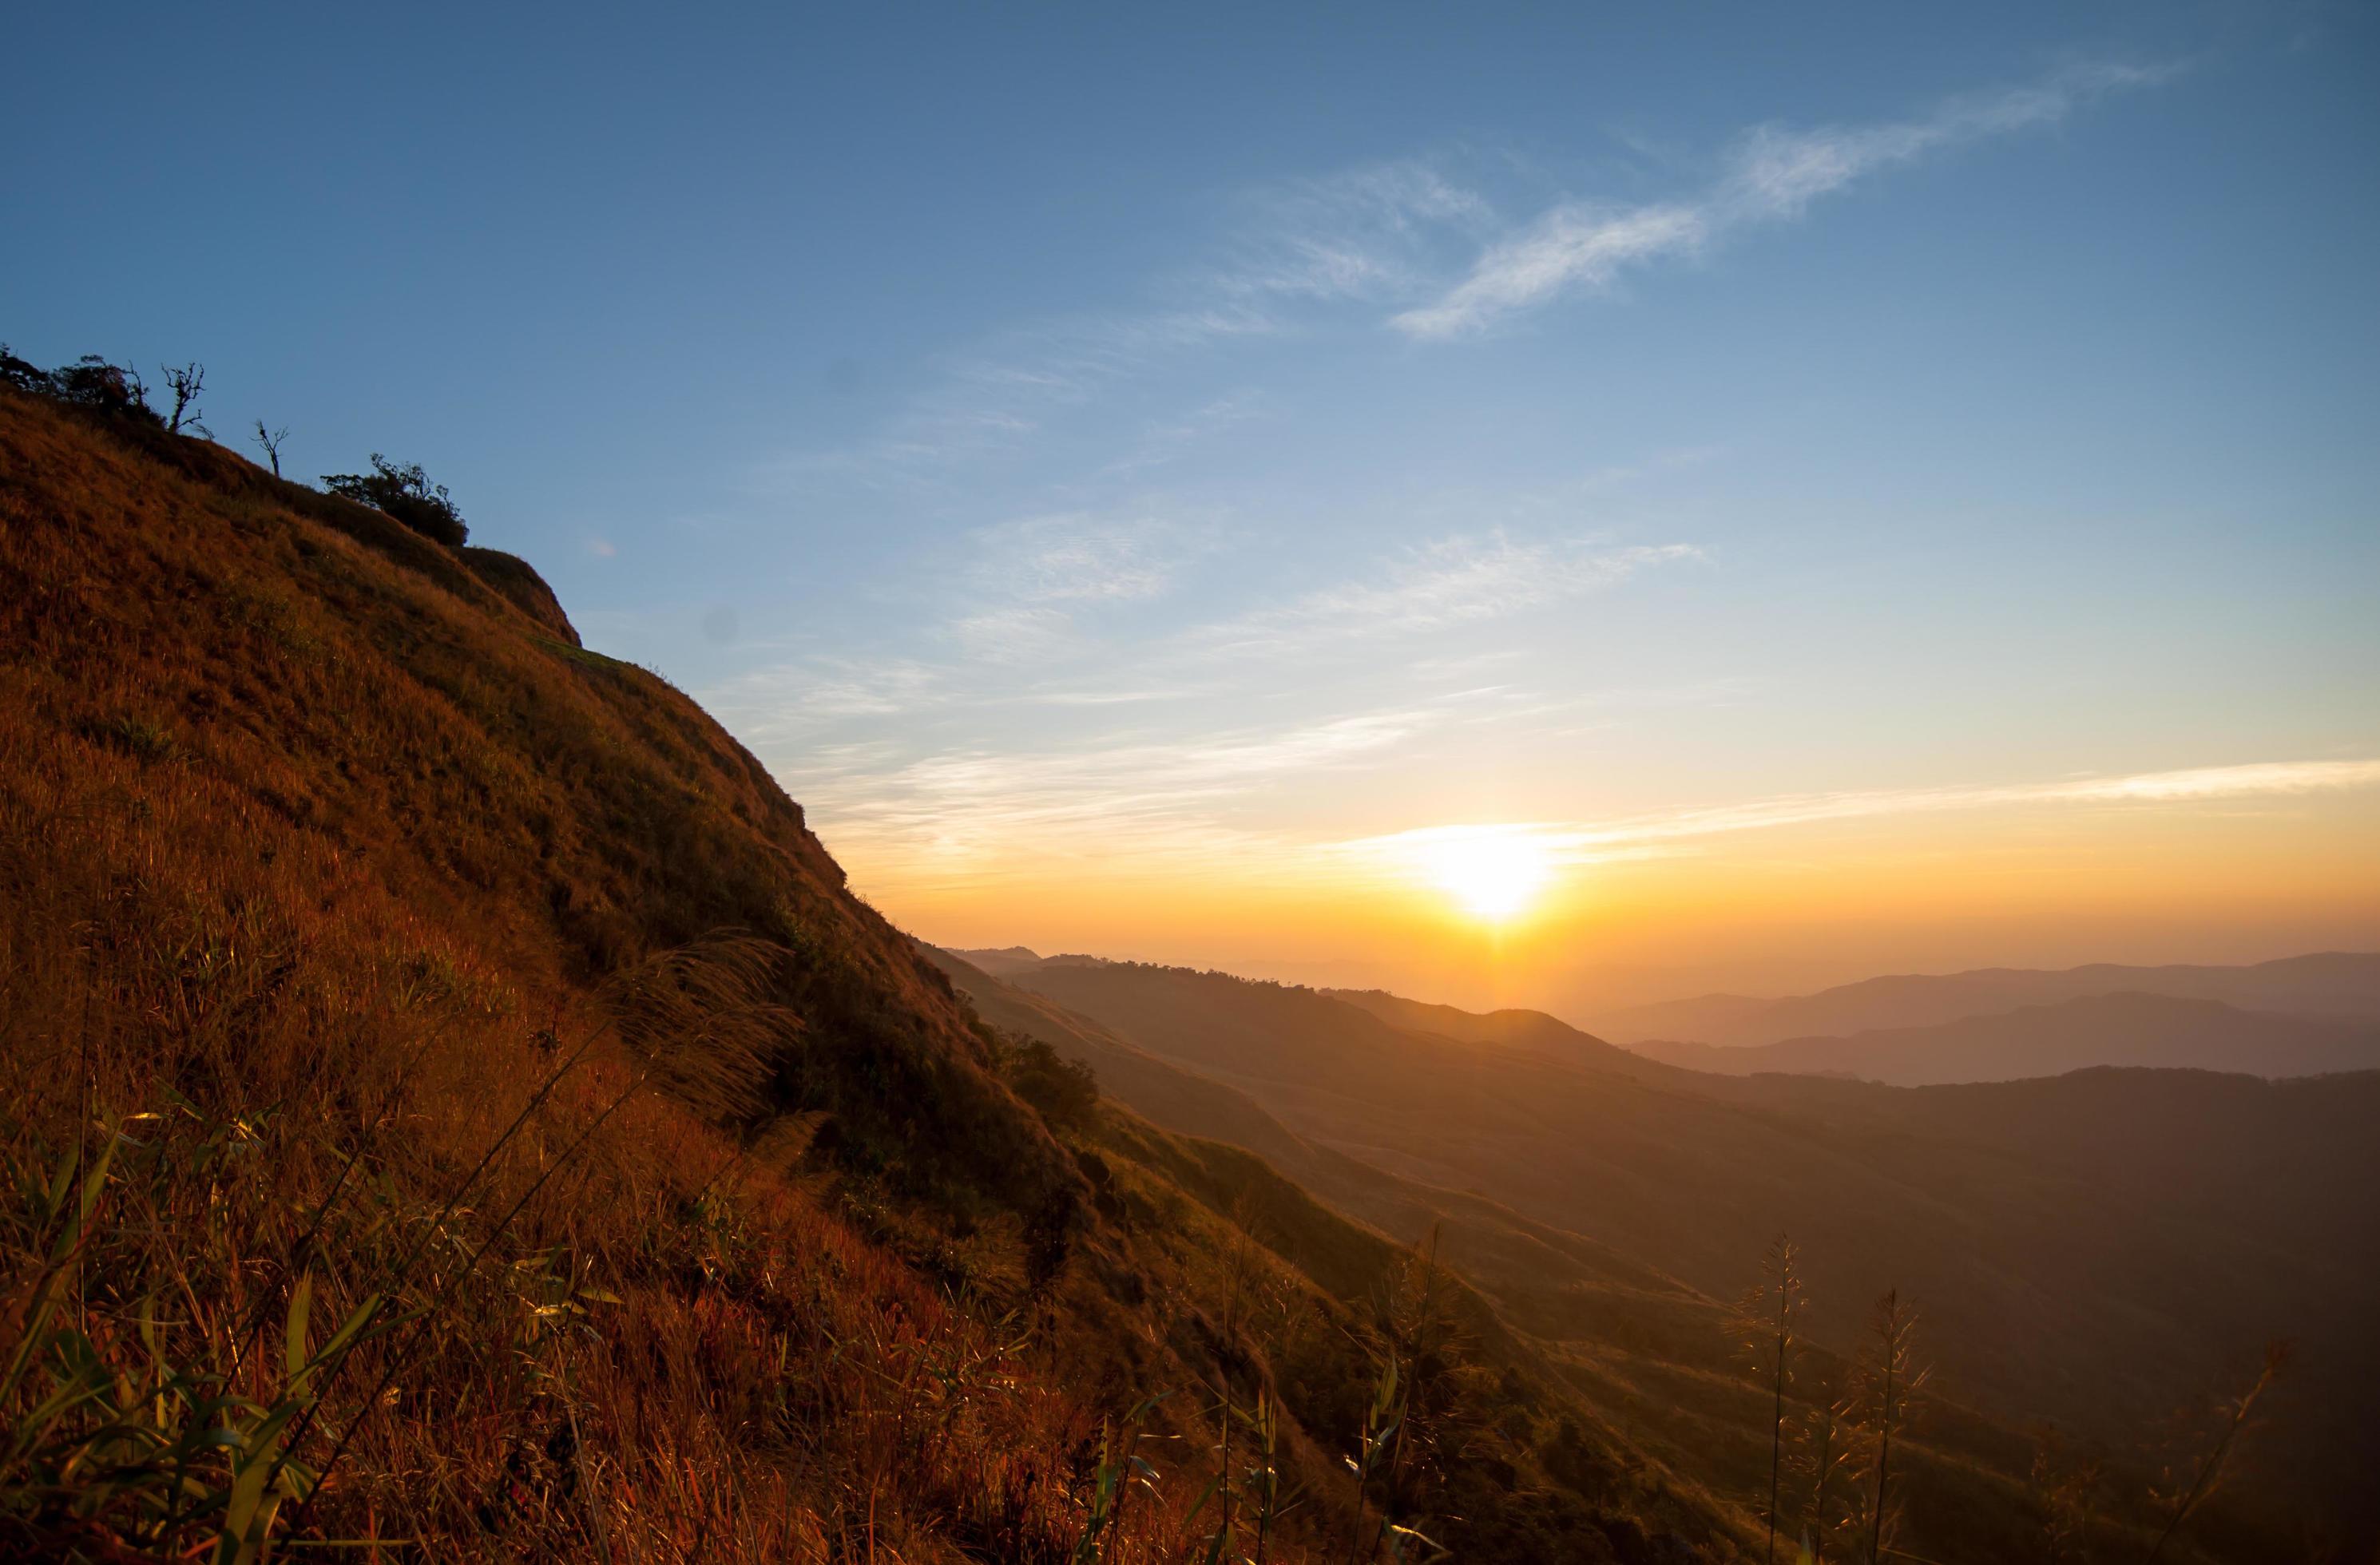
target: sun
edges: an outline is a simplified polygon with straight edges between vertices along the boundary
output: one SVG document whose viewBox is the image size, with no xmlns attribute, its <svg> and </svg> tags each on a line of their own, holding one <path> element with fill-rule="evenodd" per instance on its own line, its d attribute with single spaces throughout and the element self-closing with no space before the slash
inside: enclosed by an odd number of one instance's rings
<svg viewBox="0 0 2380 1565">
<path fill-rule="evenodd" d="M 1426 849 L 1426 866 L 1433 880 L 1474 916 L 1500 924 L 1524 910 L 1551 876 L 1552 867 L 1542 845 L 1521 833 L 1481 828 L 1441 835 Z"/>
</svg>

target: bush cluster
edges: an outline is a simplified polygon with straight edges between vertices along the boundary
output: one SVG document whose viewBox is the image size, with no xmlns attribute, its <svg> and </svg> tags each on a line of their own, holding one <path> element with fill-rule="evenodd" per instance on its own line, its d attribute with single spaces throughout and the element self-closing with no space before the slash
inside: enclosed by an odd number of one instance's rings
<svg viewBox="0 0 2380 1565">
<path fill-rule="evenodd" d="M 116 365 L 99 355 L 85 355 L 73 363 L 47 372 L 13 354 L 6 344 L 0 344 L 0 384 L 78 406 L 127 416 L 163 427 L 164 419 L 147 401 L 147 386 L 135 368 Z"/>
<path fill-rule="evenodd" d="M 371 473 L 323 475 L 322 484 L 331 492 L 380 510 L 414 531 L 449 548 L 461 548 L 468 540 L 468 527 L 444 485 L 431 483 L 419 464 L 394 464 L 376 452 L 370 455 Z"/>
<path fill-rule="evenodd" d="M 110 415 L 121 416 L 177 433 L 188 431 L 210 438 L 212 433 L 198 419 L 197 399 L 203 382 L 203 366 L 194 363 L 165 370 L 173 406 L 170 418 L 151 405 L 146 382 L 135 368 L 90 353 L 71 363 L 48 371 L 13 354 L 6 343 L 0 343 L 0 385 Z M 419 464 L 396 464 L 373 452 L 369 473 L 323 475 L 322 483 L 327 491 L 381 511 L 415 532 L 446 547 L 460 549 L 467 542 L 469 529 L 445 486 L 431 482 Z M 271 431 L 259 419 L 256 442 L 270 457 L 276 478 L 280 469 L 280 446 L 287 430 Z"/>
<path fill-rule="evenodd" d="M 1089 1125 L 1099 1097 L 1095 1074 L 1087 1064 L 1063 1058 L 1047 1040 L 1012 1034 L 1002 1041 L 1001 1064 L 1004 1074 L 1016 1095 L 1038 1110 L 1053 1129 L 1081 1131 Z"/>
</svg>

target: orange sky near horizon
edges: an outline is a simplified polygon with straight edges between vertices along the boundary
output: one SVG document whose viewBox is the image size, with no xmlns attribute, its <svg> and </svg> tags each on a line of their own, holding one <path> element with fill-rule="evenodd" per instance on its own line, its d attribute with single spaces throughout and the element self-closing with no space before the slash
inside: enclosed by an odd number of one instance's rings
<svg viewBox="0 0 2380 1565">
<path fill-rule="evenodd" d="M 1219 967 L 1250 976 L 1402 992 L 1464 1005 L 1526 1004 L 1590 1021 L 1597 1010 L 1718 989 L 1788 993 L 1887 972 L 2092 963 L 2250 962 L 2315 950 L 2380 948 L 2380 766 L 2331 762 L 2332 770 L 2295 779 L 2204 774 L 2166 796 L 2155 786 L 2116 800 L 2036 794 L 1971 800 L 1877 798 L 1828 819 L 1803 806 L 1756 809 L 1698 830 L 1644 820 L 1615 827 L 1476 826 L 1456 837 L 1487 841 L 1491 881 L 1530 880 L 1533 857 L 1543 874 L 1505 917 L 1483 915 L 1443 832 L 1367 843 L 1216 844 L 1205 855 L 1103 856 L 1087 841 L 1074 855 L 939 866 L 912 858 L 872 863 L 864 842 L 844 855 L 856 885 L 905 928 L 958 948 L 1010 945 Z"/>
</svg>

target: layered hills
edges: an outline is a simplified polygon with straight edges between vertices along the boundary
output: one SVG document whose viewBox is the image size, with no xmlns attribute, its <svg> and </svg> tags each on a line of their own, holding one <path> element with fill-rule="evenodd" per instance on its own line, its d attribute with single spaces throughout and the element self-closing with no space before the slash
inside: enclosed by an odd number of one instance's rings
<svg viewBox="0 0 2380 1565">
<path fill-rule="evenodd" d="M 2093 964 L 2060 970 L 1986 969 L 1942 976 L 1907 975 L 1878 977 L 1803 995 L 1772 1000 L 1720 993 L 1629 1008 L 1593 1018 L 1597 1031 L 1625 1046 L 1649 1040 L 1681 1040 L 1724 1046 L 1760 1046 L 1794 1038 L 1931 1025 L 2086 998 L 2134 994 L 2214 1001 L 2243 1011 L 2380 1024 L 2380 952 L 2329 952 L 2240 966 Z"/>
<path fill-rule="evenodd" d="M 1608 1374 L 1605 1394 L 1643 1399 L 1653 1385 L 1679 1404 L 1697 1364 L 1686 1320 L 1742 1290 L 1767 1239 L 1784 1229 L 1802 1243 L 1819 1338 L 1848 1349 L 1869 1301 L 1893 1286 L 1922 1303 L 1943 1393 L 2005 1430 L 2055 1424 L 2132 1452 L 2195 1392 L 2232 1373 L 2267 1336 L 2294 1335 L 2313 1372 L 2276 1400 L 2264 1495 L 2280 1511 L 2371 1520 L 2360 1476 L 2380 1413 L 2380 1366 L 2362 1323 L 2380 1304 L 2380 1150 L 2361 1127 L 2380 1107 L 2380 1074 L 2278 1083 L 2195 1071 L 2091 1070 L 2049 1079 L 1912 1090 L 1815 1077 L 1709 1075 L 1642 1059 L 1536 1013 L 1466 1013 L 1376 993 L 1339 995 L 1141 964 L 1014 965 L 1006 985 L 1060 1005 L 1170 1063 L 1244 1096 L 1304 1141 L 1423 1189 L 1463 1193 L 1548 1234 L 1591 1245 L 1604 1276 L 1565 1278 L 1572 1309 L 1530 1312 L 1535 1326 Z M 1971 1430 L 1942 1452 L 1931 1547 L 1955 1551 L 1950 1513 L 1967 1514 L 1950 1475 L 2009 1455 Z M 1524 1312 L 1530 1270 L 1465 1253 L 1472 1233 L 1456 1226 L 1448 1253 Z M 1188 1096 L 1138 1098 L 1120 1075 L 1118 1091 L 1161 1122 L 1193 1123 Z M 1609 1353 L 1615 1335 L 1644 1346 L 1624 1370 Z M 1620 1260 L 1667 1287 L 1618 1282 Z M 1204 1134 L 1236 1134 L 1220 1120 L 1197 1122 Z"/>
<path fill-rule="evenodd" d="M 1632 1047 L 1648 1058 L 1699 1071 L 1738 1074 L 1770 1073 L 1843 1075 L 1902 1086 L 2004 1081 L 2101 1066 L 2193 1069 L 2278 1078 L 2380 1068 L 2380 1023 L 2244 1011 L 2218 1001 L 2146 994 L 2090 996 L 1926 1025 L 1874 1029 L 1839 1037 L 1794 1037 L 1766 1045 L 1720 1046 L 1646 1040 Z"/>
</svg>

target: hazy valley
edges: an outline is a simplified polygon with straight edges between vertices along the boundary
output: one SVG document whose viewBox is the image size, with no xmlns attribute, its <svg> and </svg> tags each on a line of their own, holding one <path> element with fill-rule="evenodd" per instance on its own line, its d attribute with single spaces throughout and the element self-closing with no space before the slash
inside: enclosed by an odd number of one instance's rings
<svg viewBox="0 0 2380 1565">
<path fill-rule="evenodd" d="M 1300 1137 L 1428 1189 L 1469 1193 L 1648 1268 L 1696 1304 L 1666 1311 L 1669 1350 L 1691 1365 L 1699 1356 L 1679 1317 L 1718 1310 L 1751 1280 L 1753 1258 L 1779 1230 L 1801 1241 L 1821 1339 L 1851 1345 L 1871 1299 L 1891 1286 L 1923 1301 L 1944 1389 L 2015 1432 L 2046 1421 L 2132 1450 L 2199 1382 L 2243 1364 L 2269 1336 L 2292 1334 L 2335 1377 L 2293 1396 L 2268 1476 L 2304 1504 L 2364 1514 L 2359 1473 L 2380 1373 L 2361 1325 L 2380 1296 L 2374 1245 L 2380 1156 L 2362 1127 L 2380 1106 L 2380 1073 L 2286 1084 L 2196 1071 L 2086 1070 L 2053 1078 L 1912 1091 L 1812 1076 L 1700 1074 L 1633 1055 L 1533 1012 L 1478 1016 L 1374 993 L 1342 997 L 1204 973 L 1069 959 L 1035 965 L 1011 955 L 1006 984 L 1057 1001 L 1184 1069 L 1245 1094 Z M 1121 1096 L 1164 1124 L 1245 1140 L 1246 1110 L 1111 1070 Z M 1612 1302 L 1608 1280 L 1555 1289 L 1562 1303 L 1530 1306 L 1541 1328 L 1590 1341 L 1645 1305 Z M 1482 1280 L 1531 1295 L 1549 1274 L 1524 1260 Z M 1448 1254 L 1464 1265 L 1470 1235 L 1450 1225 Z"/>
</svg>

